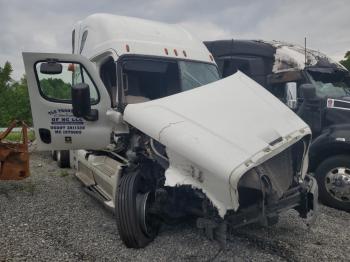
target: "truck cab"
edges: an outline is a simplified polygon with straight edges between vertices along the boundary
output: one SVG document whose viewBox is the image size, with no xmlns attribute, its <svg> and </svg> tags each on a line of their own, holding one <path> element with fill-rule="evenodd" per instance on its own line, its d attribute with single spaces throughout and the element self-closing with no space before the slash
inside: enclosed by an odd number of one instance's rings
<svg viewBox="0 0 350 262">
<path fill-rule="evenodd" d="M 232 40 L 225 40 L 204 42 L 214 56 L 220 70 L 222 77 L 227 77 L 239 70 L 246 74 L 268 90 L 302 118 L 311 127 L 313 138 L 309 154 L 310 160 L 309 171 L 314 173 L 319 183 L 321 200 L 328 205 L 345 210 L 350 210 L 350 113 L 350 77 L 347 69 L 327 56 L 317 51 L 301 47 L 293 44 L 276 41 L 271 42 L 254 40 Z"/>
<path fill-rule="evenodd" d="M 268 225 L 276 222 L 280 212 L 294 208 L 307 223 L 312 221 L 317 210 L 317 182 L 305 173 L 308 165 L 307 154 L 311 138 L 311 129 L 281 102 L 246 76 L 240 72 L 220 81 L 216 63 L 202 42 L 180 27 L 141 19 L 103 14 L 95 14 L 77 23 L 73 29 L 72 54 L 23 53 L 38 148 L 42 150 L 69 150 L 71 157 L 71 165 L 76 171 L 76 175 L 84 184 L 87 192 L 95 197 L 115 213 L 119 234 L 127 247 L 142 248 L 154 239 L 162 223 L 172 223 L 195 217 L 199 228 L 203 229 L 207 236 L 225 243 L 227 227 L 236 227 L 256 222 Z"/>
</svg>

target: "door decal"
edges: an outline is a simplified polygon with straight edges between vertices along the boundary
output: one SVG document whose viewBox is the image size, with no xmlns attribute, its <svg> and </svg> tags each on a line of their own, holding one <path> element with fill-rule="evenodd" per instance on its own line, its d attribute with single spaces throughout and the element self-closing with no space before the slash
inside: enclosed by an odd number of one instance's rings
<svg viewBox="0 0 350 262">
<path fill-rule="evenodd" d="M 48 114 L 51 120 L 50 126 L 50 130 L 56 135 L 81 135 L 85 129 L 85 122 L 82 118 L 74 117 L 71 109 L 55 109 L 49 111 Z"/>
</svg>

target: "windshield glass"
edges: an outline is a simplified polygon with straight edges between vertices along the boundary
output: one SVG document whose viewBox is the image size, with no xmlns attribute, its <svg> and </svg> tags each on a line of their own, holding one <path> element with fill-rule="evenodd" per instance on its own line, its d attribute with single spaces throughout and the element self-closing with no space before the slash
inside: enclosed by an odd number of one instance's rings
<svg viewBox="0 0 350 262">
<path fill-rule="evenodd" d="M 127 104 L 130 103 L 138 103 L 160 98 L 182 92 L 219 80 L 219 74 L 216 65 L 202 62 L 198 62 L 173 60 L 165 60 L 161 59 L 129 57 L 124 59 L 122 63 L 122 73 L 124 96 Z"/>
<path fill-rule="evenodd" d="M 316 88 L 316 92 L 317 96 L 323 98 L 327 97 L 334 98 L 338 98 L 348 96 L 350 96 L 350 86 L 349 79 L 344 72 L 327 73 L 314 71 L 308 71 L 307 73 L 309 77 L 311 82 Z"/>
<path fill-rule="evenodd" d="M 215 81 L 219 79 L 218 71 L 215 65 L 203 63 L 194 62 L 180 61 L 179 63 L 181 79 L 182 90 L 184 91 L 192 89 Z"/>
</svg>

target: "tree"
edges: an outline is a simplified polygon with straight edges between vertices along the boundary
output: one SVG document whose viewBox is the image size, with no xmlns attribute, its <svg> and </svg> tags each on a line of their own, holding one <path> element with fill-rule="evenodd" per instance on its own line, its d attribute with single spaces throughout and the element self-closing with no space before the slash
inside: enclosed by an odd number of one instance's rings
<svg viewBox="0 0 350 262">
<path fill-rule="evenodd" d="M 340 61 L 341 64 L 349 70 L 350 70 L 350 51 L 347 51 L 344 57 L 345 59 Z"/>
<path fill-rule="evenodd" d="M 32 123 L 32 121 L 30 105 L 28 91 L 26 77 L 24 76 L 19 82 L 15 81 L 11 78 L 12 68 L 11 64 L 9 62 L 5 62 L 4 67 L 0 67 L 0 127 L 4 127 L 8 126 L 11 121 L 15 119 L 22 120 L 26 121 L 30 126 Z"/>
<path fill-rule="evenodd" d="M 11 97 L 12 101 L 12 105 L 15 104 L 15 105 L 11 111 L 10 109 L 12 119 L 24 120 L 28 125 L 32 125 L 32 119 L 30 103 L 26 76 L 24 75 L 19 82 L 16 82 L 12 85 L 11 90 L 12 92 Z"/>
<path fill-rule="evenodd" d="M 7 61 L 4 66 L 5 67 L 0 67 L 0 92 L 8 88 L 12 80 L 11 78 L 11 74 L 13 70 L 12 67 L 12 65 Z"/>
<path fill-rule="evenodd" d="M 56 78 L 45 78 L 40 80 L 40 88 L 43 94 L 49 98 L 64 100 L 70 100 L 71 98 L 71 86 L 69 83 L 65 83 L 62 79 Z"/>
</svg>

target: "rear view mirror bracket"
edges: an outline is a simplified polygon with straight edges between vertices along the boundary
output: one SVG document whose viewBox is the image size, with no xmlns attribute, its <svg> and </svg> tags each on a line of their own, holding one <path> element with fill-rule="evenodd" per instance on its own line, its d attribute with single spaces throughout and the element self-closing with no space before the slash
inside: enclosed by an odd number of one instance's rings
<svg viewBox="0 0 350 262">
<path fill-rule="evenodd" d="M 88 114 L 82 117 L 87 121 L 97 121 L 98 119 L 98 110 L 96 109 L 91 109 L 89 114 Z"/>
</svg>

